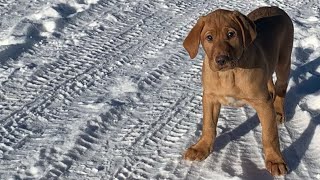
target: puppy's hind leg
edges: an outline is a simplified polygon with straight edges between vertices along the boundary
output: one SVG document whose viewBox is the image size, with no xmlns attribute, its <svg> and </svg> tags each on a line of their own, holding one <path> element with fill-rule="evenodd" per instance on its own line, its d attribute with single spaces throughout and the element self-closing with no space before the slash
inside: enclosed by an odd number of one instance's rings
<svg viewBox="0 0 320 180">
<path fill-rule="evenodd" d="M 280 54 L 278 63 L 276 66 L 275 71 L 277 79 L 275 85 L 275 94 L 276 94 L 274 102 L 274 106 L 276 114 L 276 119 L 278 123 L 282 123 L 285 122 L 285 110 L 284 106 L 286 93 L 289 79 L 290 71 L 291 59 L 291 55 L 292 47 L 287 47 L 286 49 L 281 51 Z"/>
</svg>

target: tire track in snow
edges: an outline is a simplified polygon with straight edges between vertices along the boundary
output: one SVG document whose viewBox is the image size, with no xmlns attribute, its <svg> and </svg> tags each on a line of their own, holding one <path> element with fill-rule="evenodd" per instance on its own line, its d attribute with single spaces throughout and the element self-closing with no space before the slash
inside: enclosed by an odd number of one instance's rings
<svg viewBox="0 0 320 180">
<path fill-rule="evenodd" d="M 111 109 L 111 113 L 107 113 L 109 114 L 104 116 L 108 117 L 107 121 L 110 122 L 111 120 L 111 122 L 113 121 L 109 118 L 115 117 L 116 119 L 121 117 L 118 116 L 121 116 L 120 113 L 124 113 L 122 111 L 118 112 L 118 111 L 113 109 L 112 111 Z M 50 169 L 50 175 L 52 175 L 52 172 L 58 172 L 57 171 L 56 167 L 55 169 L 54 167 L 52 171 Z M 44 177 L 49 177 L 48 174 Z M 55 173 L 56 175 L 60 173 Z M 111 125 L 109 125 L 105 127 L 107 127 Z M 111 127 L 107 128 L 109 129 Z M 130 136 L 129 140 L 131 138 Z M 121 135 L 120 132 L 119 134 Z M 60 170 L 62 169 L 61 167 Z"/>
<path fill-rule="evenodd" d="M 44 94 L 48 91 L 54 89 L 56 83 L 58 85 L 64 82 L 69 77 L 65 74 L 71 73 L 78 74 L 82 71 L 88 69 L 82 67 L 84 66 L 93 65 L 97 62 L 95 58 L 96 56 L 105 50 L 101 48 L 97 48 L 102 44 L 97 44 L 91 38 L 90 41 L 83 37 L 82 42 L 83 46 L 89 42 L 92 44 L 96 44 L 95 46 L 89 46 L 89 49 L 81 47 L 81 52 L 77 53 L 80 47 L 71 48 L 70 50 L 65 52 L 59 59 L 58 61 L 48 65 L 49 67 L 46 66 L 42 68 L 42 70 L 36 72 L 30 79 L 21 89 L 30 87 L 31 88 L 21 92 L 26 94 L 21 95 L 21 100 L 27 99 L 27 100 L 36 98 L 34 97 L 29 97 L 31 92 L 36 92 L 33 96 L 39 96 L 39 93 Z M 32 51 L 35 51 L 34 55 L 38 57 L 38 53 L 46 48 L 47 49 L 56 49 L 54 43 L 49 45 L 54 47 L 48 47 L 47 44 L 40 47 Z M 95 12 L 92 17 L 85 13 L 84 17 L 90 17 L 94 19 L 96 15 L 102 13 L 97 9 L 103 9 L 98 5 L 93 7 L 93 11 Z M 77 29 L 72 28 L 71 30 L 82 31 L 82 25 L 86 22 L 74 20 L 78 24 Z M 76 57 L 86 57 L 87 55 L 88 57 L 84 59 L 79 59 Z M 12 81 L 15 79 L 11 79 L 11 84 L 18 84 Z M 67 31 L 66 34 L 72 34 L 72 31 Z M 98 34 L 94 36 L 95 40 L 100 35 Z M 74 67 L 81 71 L 71 72 L 75 71 Z M 51 70 L 48 74 L 47 67 Z M 110 5 L 106 3 L 102 7 Z M 92 55 L 88 54 L 88 51 L 91 51 Z M 44 54 L 44 58 L 48 57 Z M 55 54 L 53 58 L 57 58 Z M 78 59 L 75 62 L 74 59 Z M 17 81 L 21 81 L 19 78 Z M 40 78 L 43 81 L 39 81 Z M 52 81 L 46 81 L 50 79 Z M 91 20 L 87 18 L 86 20 Z M 122 27 L 117 27 L 120 29 Z M 92 56 L 93 58 L 88 58 Z M 98 49 L 98 51 L 95 50 Z"/>
<path fill-rule="evenodd" d="M 47 162 L 49 161 L 43 160 L 44 163 L 47 163 L 48 168 L 44 173 L 43 177 L 40 179 L 55 179 L 62 175 L 64 173 L 70 168 L 73 163 L 73 161 L 81 160 L 81 158 L 85 156 L 89 153 L 91 153 L 87 151 L 94 150 L 96 150 L 96 146 L 99 146 L 102 140 L 101 139 L 101 134 L 103 130 L 99 125 L 99 122 L 91 120 L 87 122 L 87 124 L 79 134 L 76 139 L 74 146 L 66 152 L 62 152 L 62 155 L 59 155 L 57 161 Z"/>
<path fill-rule="evenodd" d="M 98 61 L 94 57 L 99 55 L 104 54 L 103 51 L 104 47 L 98 49 L 99 51 L 96 50 L 92 51 L 90 50 L 95 49 L 97 48 L 93 46 L 88 48 L 94 55 L 87 55 L 89 58 L 82 60 L 81 59 L 75 62 L 80 65 L 75 66 L 70 64 L 76 56 L 83 56 L 80 54 L 87 54 L 87 49 L 83 48 L 85 49 L 81 52 L 76 54 L 71 53 L 67 55 L 68 57 L 63 58 L 58 62 L 53 64 L 51 69 L 52 71 L 48 73 L 44 72 L 48 68 L 43 68 L 44 71 L 37 74 L 40 76 L 36 76 L 28 83 L 32 83 L 32 85 L 28 84 L 26 86 L 30 85 L 30 89 L 27 90 L 27 95 L 31 94 L 28 92 L 38 92 L 34 94 L 39 95 L 38 89 L 47 89 L 43 87 L 49 87 L 50 89 L 45 92 L 39 94 L 45 94 L 38 96 L 45 101 L 47 101 L 46 96 L 52 96 L 60 87 L 64 88 L 64 84 L 66 84 L 69 82 L 76 81 L 76 76 L 80 76 L 86 74 L 88 70 L 96 69 L 97 64 L 93 64 L 96 62 L 91 62 L 91 65 L 89 60 Z M 59 71 L 63 72 L 63 74 L 57 77 L 60 79 L 54 79 L 48 82 L 52 74 L 59 74 Z M 38 102 L 39 98 L 36 98 L 33 102 L 29 103 L 22 108 L 24 109 L 30 105 L 30 104 Z M 67 69 L 66 64 L 67 64 L 71 67 L 71 71 L 64 72 L 64 69 Z M 12 113 L 11 117 L 16 114 L 22 114 L 19 109 L 18 112 Z M 13 124 L 12 120 L 7 120 L 7 124 Z M 51 85 L 58 84 L 58 86 L 52 88 Z M 11 135 L 4 134 L 3 137 L 8 137 Z M 47 82 L 48 85 L 40 86 L 42 84 Z M 131 33 L 131 39 L 136 38 Z M 13 120 L 19 118 L 19 117 L 14 116 Z M 44 77 L 43 73 L 47 73 L 48 75 Z M 100 46 L 100 44 L 95 44 L 95 46 Z M 21 98 L 28 100 L 30 98 Z M 10 116 L 5 119 L 11 119 Z M 7 129 L 9 127 L 3 126 Z M 142 33 L 136 33 L 140 35 Z M 103 62 L 100 58 L 99 60 Z M 87 71 L 80 72 L 84 70 Z M 75 86 L 74 84 L 70 86 Z M 153 21 L 156 22 L 158 21 Z M 97 34 L 96 37 L 97 39 Z M 3 131 L 6 132 L 8 131 Z"/>
<path fill-rule="evenodd" d="M 32 103 L 28 102 L 27 101 L 27 105 L 22 106 L 22 108 L 15 112 L 10 114 L 10 116 L 5 118 L 5 122 L 3 122 L 4 126 L 2 128 L 1 139 L 0 137 L 1 142 L 3 142 L 5 146 L 2 146 L 0 149 L 3 153 L 16 147 L 21 145 L 25 138 L 33 133 L 33 132 L 27 129 L 26 128 L 23 124 L 23 119 L 20 119 L 24 116 L 29 113 L 22 112 L 20 111 L 25 111 L 25 109 Z M 42 75 L 42 73 L 41 72 L 39 76 L 32 77 L 35 78 L 30 82 L 32 83 L 31 88 L 27 88 L 29 84 L 26 85 L 27 90 L 25 94 L 26 97 L 23 97 L 25 93 L 21 93 L 22 98 L 20 100 L 19 98 L 19 103 L 24 103 L 23 101 L 25 100 L 30 101 L 30 94 L 33 95 L 38 95 L 38 93 L 31 93 L 34 92 L 38 92 L 39 89 L 45 89 L 43 86 L 39 86 L 47 81 L 47 78 Z M 9 108 L 13 106 L 14 107 L 18 106 L 16 102 L 15 102 L 11 105 L 5 105 L 9 107 L 5 109 L 8 111 Z M 69 63 L 65 61 L 60 65 L 62 66 L 66 66 L 64 65 Z M 52 82 L 54 83 L 49 83 L 49 87 L 53 84 L 58 84 L 60 83 Z M 59 68 L 50 68 L 55 70 L 59 70 Z M 17 119 L 21 121 L 22 121 L 22 123 L 18 123 Z M 58 74 L 60 73 L 54 72 L 51 74 Z M 53 90 L 51 88 L 51 92 L 55 90 L 57 89 L 53 88 Z M 14 83 L 10 82 L 12 85 L 14 88 Z M 23 132 L 20 135 L 19 132 Z M 43 99 L 46 101 L 46 98 Z M 18 81 L 22 81 L 20 80 L 18 79 Z M 10 84 L 8 87 L 10 88 Z M 37 97 L 36 100 L 38 99 Z M 36 101 L 32 102 L 33 103 Z"/>
<path fill-rule="evenodd" d="M 118 115 L 108 115 L 108 117 L 113 117 L 114 116 L 118 118 L 119 118 Z M 170 62 L 173 60 L 169 59 L 169 63 Z M 168 74 L 168 72 L 167 72 L 163 74 Z M 122 122 L 127 122 L 123 120 L 122 120 Z M 111 121 L 113 120 L 108 120 Z M 126 128 L 121 128 L 124 129 Z M 200 67 L 199 65 L 198 67 Z M 172 70 L 171 69 L 171 71 L 172 71 Z M 114 114 L 114 113 L 113 112 L 113 114 Z M 118 132 L 118 134 L 119 134 L 119 133 Z M 108 139 L 109 139 L 109 138 L 108 137 Z"/>
<path fill-rule="evenodd" d="M 194 99 L 194 95 L 187 93 L 176 99 L 175 103 L 162 105 L 163 100 L 158 100 L 157 102 L 153 102 L 153 110 L 147 112 L 146 119 L 155 119 L 147 127 L 142 122 L 140 125 L 133 121 L 134 126 L 132 128 L 129 123 L 129 131 L 125 131 L 123 137 L 121 137 L 121 133 L 117 134 L 114 138 L 115 143 L 120 144 L 124 146 L 128 146 L 125 151 L 133 152 L 125 157 L 131 160 L 128 161 L 133 161 L 132 166 L 124 166 L 118 169 L 116 172 L 112 173 L 114 178 L 144 178 L 150 177 L 150 172 L 146 172 L 146 167 L 152 169 L 157 161 L 151 159 L 145 158 L 139 159 L 139 157 L 134 159 L 134 153 L 138 153 L 140 152 L 135 152 L 138 147 L 144 147 L 144 151 L 148 152 L 150 147 L 151 148 L 155 146 L 162 146 L 165 150 L 165 147 L 169 149 L 173 145 L 175 141 L 178 141 L 180 137 L 187 133 L 188 126 L 193 124 L 181 123 L 185 120 L 184 118 L 180 119 L 176 117 L 180 115 L 188 116 L 188 113 L 184 114 L 181 111 L 186 108 L 186 109 L 190 110 L 194 109 L 193 106 L 199 106 L 201 98 Z M 158 108 L 160 113 L 160 114 L 156 116 Z M 185 79 L 185 77 L 181 77 L 178 81 L 181 81 L 181 79 Z M 151 152 L 156 149 L 150 149 Z M 171 91 L 170 85 L 168 90 Z M 182 91 L 180 89 L 175 91 Z M 126 127 L 127 125 L 122 126 Z M 112 137 L 109 139 L 113 139 Z M 189 125 L 186 127 L 184 126 Z"/>
<path fill-rule="evenodd" d="M 47 98 L 46 100 L 43 96 L 42 98 L 45 100 L 42 102 L 47 102 Z M 6 121 L 9 122 L 7 124 L 13 123 L 12 124 L 16 123 L 17 122 L 12 123 L 12 121 L 8 121 L 10 122 Z M 10 135 L 11 134 L 7 135 L 3 135 L 6 137 L 9 137 Z M 75 79 L 70 79 L 70 81 L 73 81 Z M 15 115 L 14 119 L 18 118 L 16 116 Z M 55 91 L 54 92 L 58 89 L 54 89 Z M 14 131 L 9 131 L 11 132 L 12 132 Z M 6 127 L 8 126 L 3 126 Z M 8 131 L 4 131 L 7 132 L 8 132 Z M 64 63 L 63 62 L 63 64 L 64 64 Z M 65 84 L 66 84 L 66 83 L 65 82 Z M 58 88 L 59 88 L 59 87 L 58 86 Z M 52 92 L 52 91 L 51 90 L 51 92 Z M 49 96 L 50 96 L 50 95 L 49 94 Z"/>
<path fill-rule="evenodd" d="M 62 61 L 56 62 L 59 64 L 49 65 L 50 69 L 58 70 L 56 71 L 48 73 L 48 75 L 43 75 L 47 73 L 46 70 L 48 69 L 43 67 L 44 71 L 36 72 L 36 76 L 28 83 L 34 83 L 36 84 L 33 89 L 27 91 L 27 93 L 35 91 L 37 94 L 43 92 L 38 92 L 39 89 L 43 89 L 47 90 L 48 87 L 51 88 L 52 84 L 59 84 L 59 81 L 55 82 L 49 82 L 43 86 L 38 85 L 45 83 L 47 79 L 52 79 L 52 75 L 58 74 L 58 77 L 65 76 L 60 74 L 59 75 L 59 71 L 63 72 L 66 74 L 68 73 L 79 74 L 79 72 L 73 72 L 67 71 L 69 67 L 65 67 L 66 63 L 67 65 L 73 68 L 71 70 L 76 67 L 79 69 L 84 69 L 82 66 L 90 63 L 96 57 L 100 55 L 106 54 L 110 55 L 108 50 L 107 53 L 103 53 L 108 46 L 101 46 L 101 44 L 96 44 L 95 39 L 101 36 L 97 34 L 92 33 L 90 36 L 92 38 L 84 38 L 83 42 L 88 46 L 86 42 L 92 42 L 89 44 L 95 44 L 92 46 L 89 45 L 88 49 L 83 49 L 82 53 L 76 54 L 72 52 L 76 52 L 76 49 L 73 49 L 67 52 L 65 56 L 71 55 L 72 57 L 65 59 L 65 57 L 61 57 Z M 121 33 L 120 36 L 116 36 L 116 37 L 111 39 L 110 42 L 117 42 L 116 39 L 122 43 L 112 47 L 113 49 L 111 51 L 113 51 L 118 48 L 121 48 L 123 44 L 127 41 L 132 43 L 132 39 L 136 39 L 138 36 L 142 37 L 142 29 L 140 28 L 131 27 L 136 29 L 135 31 L 126 33 Z M 88 51 L 92 51 L 92 49 L 96 49 L 100 50 L 96 52 L 92 52 L 92 55 L 87 55 L 83 61 L 79 60 L 75 61 L 76 62 L 69 60 L 80 56 L 81 58 L 82 54 L 86 55 Z M 157 19 L 150 19 L 151 23 L 153 21 L 157 22 Z M 126 51 L 129 49 L 125 48 L 121 51 Z M 41 79 L 43 81 L 37 81 L 37 79 Z M 21 99 L 30 99 L 24 97 Z M 96 61 L 93 61 L 92 64 L 96 63 Z M 98 60 L 102 62 L 102 58 Z M 131 59 L 129 58 L 125 58 L 126 60 Z M 152 24 L 148 24 L 149 27 Z M 117 29 L 122 29 L 120 28 L 114 28 Z M 105 44 L 109 44 L 108 42 Z M 128 44 L 131 46 L 133 45 Z M 63 80 L 58 79 L 61 81 Z M 140 13 L 142 12 L 137 12 Z"/>
<path fill-rule="evenodd" d="M 156 133 L 162 129 L 165 133 L 167 127 L 165 125 L 166 123 L 160 123 L 156 120 L 154 125 L 149 125 L 143 124 L 143 120 L 134 120 L 128 119 L 129 123 L 121 125 L 122 129 L 127 129 L 122 132 L 117 132 L 117 135 L 114 140 L 120 143 L 117 143 L 119 148 L 122 146 L 118 144 L 123 144 L 123 146 L 128 146 L 128 142 L 130 145 L 130 147 L 148 146 L 148 144 L 152 143 L 153 139 L 152 138 Z M 173 109 L 165 107 L 168 105 L 176 109 L 176 105 L 172 105 L 172 98 L 169 102 L 162 106 L 161 103 L 154 103 L 150 104 L 147 102 L 143 102 L 143 106 L 142 111 L 148 107 L 153 107 L 152 114 L 146 115 L 150 117 L 151 119 L 154 118 L 154 114 L 163 112 L 162 117 L 165 119 L 171 119 L 170 117 L 166 117 L 166 113 L 168 113 Z M 181 79 L 177 80 L 177 83 L 172 83 L 176 85 L 181 87 L 177 89 L 174 87 L 168 87 L 169 89 L 164 91 L 168 91 L 171 93 L 178 91 L 182 91 L 178 89 L 182 89 L 187 87 L 181 86 L 182 79 L 191 79 L 190 74 L 194 76 L 194 74 L 198 74 L 199 79 L 199 71 L 202 65 L 197 64 L 193 71 L 195 72 L 188 74 L 187 72 Z M 166 146 L 172 144 L 172 139 L 178 139 L 172 136 L 173 137 L 168 136 L 168 138 L 164 140 L 164 144 L 168 144 Z M 192 99 L 192 97 L 188 97 L 184 97 L 180 103 L 184 104 L 190 98 Z M 145 136 L 144 138 L 139 135 L 147 133 L 149 138 L 147 143 Z M 179 129 L 186 125 L 179 124 Z M 119 173 L 119 177 L 124 176 L 123 173 Z M 182 129 L 181 133 L 186 133 L 186 131 Z M 129 172 L 125 169 L 123 169 L 124 173 Z M 168 100 L 161 100 L 158 102 L 163 102 Z M 156 130 L 154 132 L 154 126 L 157 126 Z M 178 132 L 174 135 L 178 135 L 179 130 L 175 130 Z M 152 87 L 154 84 L 149 85 Z M 133 167 L 127 167 L 131 169 Z M 162 74 L 167 74 L 166 72 Z M 167 98 L 166 96 L 162 98 Z M 122 122 L 127 122 L 126 120 Z M 124 128 L 127 126 L 129 128 Z M 163 122 L 163 120 L 159 121 Z M 140 124 L 136 125 L 140 122 Z M 133 150 L 135 149 L 129 148 Z"/>
</svg>

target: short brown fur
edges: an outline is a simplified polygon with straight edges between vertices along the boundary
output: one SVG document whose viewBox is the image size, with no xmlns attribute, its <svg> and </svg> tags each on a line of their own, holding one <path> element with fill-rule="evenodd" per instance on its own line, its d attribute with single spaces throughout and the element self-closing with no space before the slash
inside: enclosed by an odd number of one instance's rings
<svg viewBox="0 0 320 180">
<path fill-rule="evenodd" d="M 291 20 L 287 14 L 282 10 L 276 7 L 262 7 L 255 10 L 246 16 L 236 11 L 221 10 L 217 10 L 205 16 L 201 16 L 186 38 L 183 44 L 192 59 L 197 55 L 200 42 L 206 54 L 202 67 L 203 103 L 203 123 L 202 134 L 198 142 L 186 150 L 184 158 L 190 160 L 202 160 L 206 158 L 212 149 L 216 136 L 216 128 L 221 105 L 241 106 L 245 104 L 249 104 L 256 110 L 262 126 L 262 140 L 264 151 L 266 168 L 273 175 L 283 175 L 287 173 L 287 169 L 286 164 L 280 151 L 277 124 L 284 122 L 285 118 L 284 105 L 284 100 L 289 78 L 293 40 L 293 25 Z M 275 85 L 271 76 L 275 71 L 277 79 Z"/>
</svg>

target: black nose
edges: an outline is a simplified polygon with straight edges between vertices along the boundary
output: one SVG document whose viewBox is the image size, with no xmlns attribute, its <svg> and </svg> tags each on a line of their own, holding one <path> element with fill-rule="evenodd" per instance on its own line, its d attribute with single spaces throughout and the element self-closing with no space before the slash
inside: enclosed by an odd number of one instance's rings
<svg viewBox="0 0 320 180">
<path fill-rule="evenodd" d="M 220 55 L 216 57 L 216 63 L 221 66 L 223 65 L 228 61 L 229 57 L 225 55 Z"/>
</svg>

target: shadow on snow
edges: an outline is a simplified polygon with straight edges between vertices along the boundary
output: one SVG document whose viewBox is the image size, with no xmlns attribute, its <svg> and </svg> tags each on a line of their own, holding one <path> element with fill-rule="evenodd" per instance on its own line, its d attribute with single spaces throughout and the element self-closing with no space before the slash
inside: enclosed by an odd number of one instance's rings
<svg viewBox="0 0 320 180">
<path fill-rule="evenodd" d="M 32 22 L 31 20 L 25 19 L 20 22 L 19 22 L 15 28 L 18 32 L 18 34 L 21 34 L 21 30 L 22 31 L 22 35 L 16 35 L 25 37 L 25 39 L 24 43 L 20 44 L 15 44 L 7 46 L 4 50 L 0 52 L 0 65 L 6 64 L 5 63 L 9 60 L 15 60 L 21 56 L 24 53 L 32 49 L 35 44 L 41 41 L 45 42 L 45 37 L 41 36 L 41 31 L 45 31 L 43 25 L 39 23 Z M 52 35 L 58 38 L 62 35 L 60 35 L 59 31 L 61 31 L 70 20 L 69 17 L 74 14 L 77 13 L 76 9 L 67 4 L 60 3 L 52 7 L 54 9 L 60 14 L 60 18 L 56 19 L 55 18 L 56 29 L 55 27 L 55 32 L 52 33 Z"/>
</svg>

